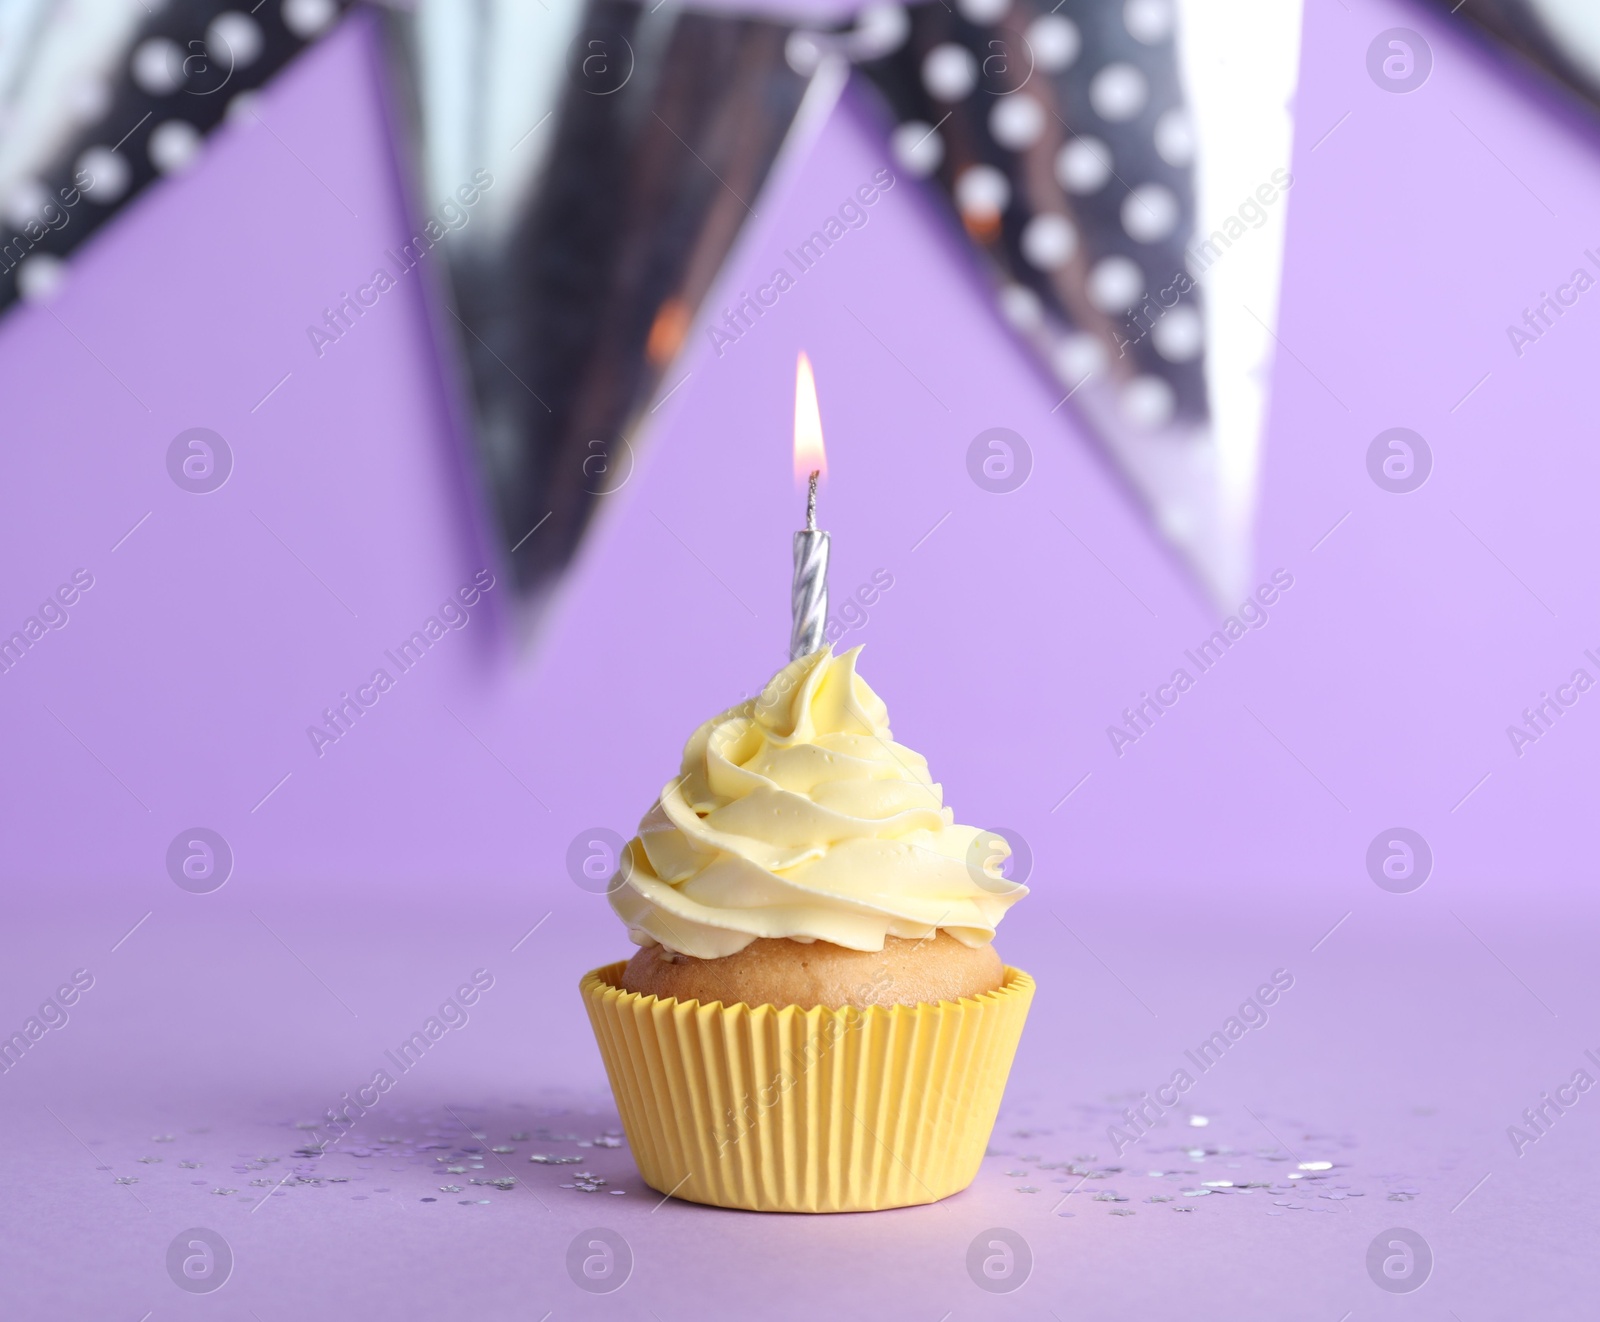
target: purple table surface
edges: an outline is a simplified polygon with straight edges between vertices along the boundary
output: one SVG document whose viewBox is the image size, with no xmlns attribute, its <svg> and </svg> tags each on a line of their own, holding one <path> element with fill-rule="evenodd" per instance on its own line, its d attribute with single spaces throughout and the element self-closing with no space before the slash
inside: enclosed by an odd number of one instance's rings
<svg viewBox="0 0 1600 1322">
<path fill-rule="evenodd" d="M 320 756 L 305 731 L 490 559 L 426 314 L 429 272 L 408 277 L 319 360 L 304 329 L 408 234 L 368 33 L 356 23 L 287 71 L 260 109 L 78 254 L 59 297 L 0 325 L 8 480 L 0 491 L 0 631 L 10 633 L 79 568 L 95 583 L 0 682 L 3 915 L 0 1033 L 15 1031 L 74 969 L 95 984 L 0 1080 L 0 1265 L 5 1317 L 429 1318 L 1014 1317 L 1586 1318 L 1597 1290 L 1600 1098 L 1557 1091 L 1599 1054 L 1592 853 L 1597 693 L 1518 754 L 1505 729 L 1600 652 L 1594 452 L 1576 382 L 1596 349 L 1600 296 L 1582 298 L 1519 357 L 1505 328 L 1590 258 L 1599 188 L 1593 130 L 1486 63 L 1451 20 L 1375 0 L 1307 6 L 1282 317 L 1259 527 L 1258 578 L 1294 576 L 1270 615 L 1120 756 L 1105 732 L 1217 624 L 1051 389 L 1018 355 L 938 218 L 905 180 L 742 341 L 717 358 L 700 334 L 536 639 L 519 640 L 503 584 Z M 568 845 L 597 824 L 628 834 L 699 720 L 758 687 L 783 659 L 794 495 L 787 452 L 794 351 L 815 358 L 832 465 L 823 500 L 839 597 L 886 569 L 895 582 L 851 632 L 905 742 L 927 754 L 961 819 L 1013 828 L 1031 847 L 1034 891 L 1002 931 L 1002 949 L 1041 983 L 993 1148 L 975 1187 L 939 1206 L 871 1216 L 755 1217 L 665 1201 L 642 1186 L 624 1148 L 580 1147 L 616 1124 L 574 983 L 627 948 L 604 903 L 569 880 Z M 847 104 L 806 159 L 762 198 L 717 303 L 732 300 L 884 160 L 867 118 Z M 479 967 L 495 986 L 330 1156 L 297 1160 L 302 1134 Z M 1295 986 L 1135 1147 L 1119 1155 L 1108 1127 L 1281 967 Z M 1387 96 L 1365 74 L 1367 45 L 1396 23 L 1424 30 L 1436 65 L 1420 92 Z M 1029 437 L 1037 466 L 1021 491 L 996 497 L 967 480 L 966 444 L 996 424 Z M 1424 434 L 1435 466 L 1421 490 L 1395 496 L 1367 477 L 1367 445 L 1392 425 Z M 167 446 L 186 427 L 220 431 L 234 454 L 228 483 L 202 497 L 168 478 Z M 167 846 L 198 823 L 224 836 L 235 860 L 226 886 L 191 895 L 168 878 Z M 216 1295 L 185 1293 L 167 1273 L 167 1246 L 198 1225 L 232 1245 L 233 1276 Z M 1368 1245 L 1393 1226 L 1421 1233 L 1436 1261 L 1419 1294 L 1390 1295 L 1368 1275 Z M 596 1225 L 627 1238 L 633 1274 L 614 1295 L 584 1293 L 566 1270 L 569 1244 Z M 1022 1234 L 1034 1258 L 1023 1289 L 991 1295 L 967 1274 L 968 1245 L 993 1226 Z M 1406 895 L 1373 884 L 1366 852 L 1400 825 L 1427 839 L 1432 876 Z M 514 1148 L 441 1178 L 430 1142 Z M 1548 1096 L 1577 1098 L 1519 1146 L 1506 1132 Z M 561 1187 L 581 1168 L 610 1182 L 596 1193 Z M 536 1151 L 582 1156 L 585 1166 L 529 1164 Z"/>
</svg>

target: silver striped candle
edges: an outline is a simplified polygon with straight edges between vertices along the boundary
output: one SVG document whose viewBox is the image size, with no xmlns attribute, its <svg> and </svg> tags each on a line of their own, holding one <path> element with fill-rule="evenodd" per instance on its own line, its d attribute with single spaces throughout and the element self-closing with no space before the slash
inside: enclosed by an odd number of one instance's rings
<svg viewBox="0 0 1600 1322">
<path fill-rule="evenodd" d="M 829 534 L 818 530 L 816 524 L 816 494 L 819 472 L 812 472 L 809 477 L 806 528 L 794 534 L 793 549 L 794 569 L 791 600 L 792 612 L 791 661 L 819 651 L 824 645 L 824 632 L 828 610 L 827 573 L 830 545 Z"/>
</svg>

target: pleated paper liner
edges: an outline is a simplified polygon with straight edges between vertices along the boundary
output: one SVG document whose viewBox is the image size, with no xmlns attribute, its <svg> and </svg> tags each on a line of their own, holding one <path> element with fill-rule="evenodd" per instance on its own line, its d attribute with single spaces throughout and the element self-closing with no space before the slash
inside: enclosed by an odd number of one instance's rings
<svg viewBox="0 0 1600 1322">
<path fill-rule="evenodd" d="M 592 970 L 580 984 L 630 1145 L 646 1184 L 679 1198 L 728 1208 L 792 1212 L 868 1211 L 930 1203 L 966 1188 L 975 1177 L 989 1140 L 1035 986 L 1029 975 L 1008 966 L 999 991 L 951 1002 L 859 1010 L 712 1004 L 640 995 L 618 988 L 624 962 Z"/>
</svg>

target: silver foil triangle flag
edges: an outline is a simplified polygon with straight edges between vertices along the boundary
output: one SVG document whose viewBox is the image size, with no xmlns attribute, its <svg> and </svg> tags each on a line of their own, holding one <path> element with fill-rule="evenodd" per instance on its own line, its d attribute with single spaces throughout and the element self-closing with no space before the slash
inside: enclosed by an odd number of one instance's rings
<svg viewBox="0 0 1600 1322">
<path fill-rule="evenodd" d="M 537 602 L 571 556 L 599 497 L 626 480 L 633 461 L 630 437 L 663 381 L 771 171 L 785 153 L 797 153 L 837 99 L 846 71 L 833 65 L 802 75 L 785 58 L 793 25 L 759 18 L 616 0 L 549 0 L 535 9 L 519 0 L 467 6 L 452 0 L 422 0 L 414 12 L 390 17 L 392 63 L 406 99 L 421 203 L 450 194 L 480 166 L 493 176 L 471 224 L 442 236 L 448 325 L 458 346 L 472 414 L 470 424 L 519 589 Z"/>
</svg>

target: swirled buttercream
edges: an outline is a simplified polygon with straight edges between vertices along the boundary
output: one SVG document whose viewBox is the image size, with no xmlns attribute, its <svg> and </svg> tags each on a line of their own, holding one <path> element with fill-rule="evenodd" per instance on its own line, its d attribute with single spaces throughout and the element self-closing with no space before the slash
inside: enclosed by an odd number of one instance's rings
<svg viewBox="0 0 1600 1322">
<path fill-rule="evenodd" d="M 1027 892 L 1000 872 L 1010 847 L 995 833 L 956 824 L 922 756 L 892 740 L 885 704 L 857 673 L 859 647 L 836 657 L 828 648 L 788 664 L 758 696 L 701 724 L 685 745 L 680 776 L 667 785 L 625 851 L 609 899 L 634 941 L 705 959 L 731 955 L 760 937 L 827 942 L 856 950 L 881 951 L 887 936 L 918 939 L 942 929 L 973 948 L 988 942 L 1009 906 Z"/>
</svg>

